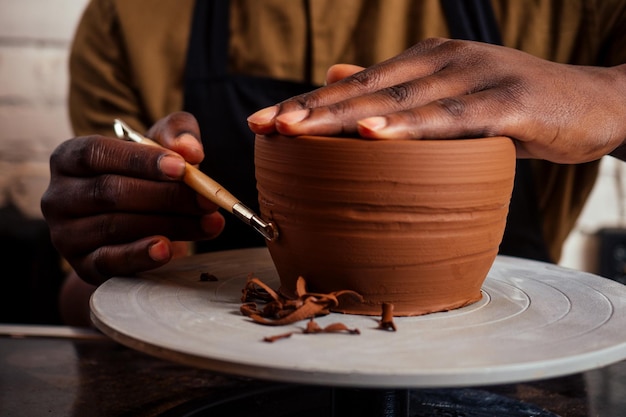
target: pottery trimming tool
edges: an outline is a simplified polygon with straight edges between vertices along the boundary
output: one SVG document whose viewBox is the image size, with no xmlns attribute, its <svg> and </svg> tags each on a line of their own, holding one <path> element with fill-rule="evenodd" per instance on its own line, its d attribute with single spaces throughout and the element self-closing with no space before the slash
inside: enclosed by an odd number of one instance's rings
<svg viewBox="0 0 626 417">
<path fill-rule="evenodd" d="M 185 183 L 197 192 L 227 211 L 233 214 L 245 223 L 251 226 L 269 241 L 275 240 L 278 236 L 278 230 L 275 224 L 271 222 L 266 222 L 253 211 L 242 203 L 234 196 L 218 183 L 195 167 L 186 162 L 184 178 Z M 114 119 L 114 130 L 118 138 L 157 147 L 162 147 L 157 142 L 145 137 L 132 129 L 126 123 L 119 119 Z"/>
</svg>

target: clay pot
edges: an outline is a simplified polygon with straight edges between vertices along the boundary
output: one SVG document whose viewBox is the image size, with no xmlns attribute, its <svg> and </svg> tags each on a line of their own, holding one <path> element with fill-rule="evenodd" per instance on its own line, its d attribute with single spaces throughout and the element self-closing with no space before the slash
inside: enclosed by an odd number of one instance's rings
<svg viewBox="0 0 626 417">
<path fill-rule="evenodd" d="M 303 275 L 311 292 L 329 292 L 347 289 L 355 290 L 365 298 L 363 304 L 350 297 L 342 297 L 336 311 L 353 314 L 380 315 L 382 302 L 393 303 L 395 316 L 418 315 L 461 307 L 481 299 L 481 287 L 496 256 L 503 235 L 514 178 L 515 150 L 511 140 L 503 137 L 459 140 L 379 141 L 346 138 L 257 136 L 255 147 L 255 164 L 261 216 L 278 224 L 280 237 L 267 245 L 279 275 L 283 295 L 293 295 L 297 278 Z"/>
</svg>

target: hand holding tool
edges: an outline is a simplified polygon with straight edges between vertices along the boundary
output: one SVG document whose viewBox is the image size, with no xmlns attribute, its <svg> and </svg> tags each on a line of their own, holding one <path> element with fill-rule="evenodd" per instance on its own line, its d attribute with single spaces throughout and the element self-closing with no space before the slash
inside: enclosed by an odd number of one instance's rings
<svg viewBox="0 0 626 417">
<path fill-rule="evenodd" d="M 186 162 L 184 182 L 197 192 L 227 211 L 231 213 L 244 222 L 251 226 L 268 240 L 273 242 L 278 236 L 278 229 L 274 223 L 265 221 L 214 180 L 190 164 Z M 157 142 L 145 137 L 132 129 L 120 119 L 115 119 L 114 124 L 114 130 L 119 139 L 129 140 L 151 146 L 162 147 Z"/>
</svg>

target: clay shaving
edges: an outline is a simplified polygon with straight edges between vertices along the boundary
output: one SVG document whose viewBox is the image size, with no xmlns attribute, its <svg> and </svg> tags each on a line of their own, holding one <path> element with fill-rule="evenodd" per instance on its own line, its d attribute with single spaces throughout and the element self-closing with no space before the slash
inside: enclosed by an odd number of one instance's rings
<svg viewBox="0 0 626 417">
<path fill-rule="evenodd" d="M 393 313 L 394 305 L 391 303 L 382 303 L 382 315 L 381 319 L 379 323 L 378 329 L 392 331 L 396 331 L 397 329 L 395 324 L 393 320 Z"/>
<path fill-rule="evenodd" d="M 207 272 L 202 272 L 200 275 L 199 281 L 206 282 L 217 282 L 218 280 L 218 278 L 214 275 Z"/>
<path fill-rule="evenodd" d="M 301 333 L 308 334 L 323 333 L 343 333 L 359 335 L 360 333 L 359 329 L 352 329 L 348 328 L 345 324 L 341 323 L 333 323 L 323 328 L 316 322 L 312 319 L 310 319 L 305 329 Z M 263 340 L 270 343 L 279 340 L 291 337 L 295 333 L 300 333 L 296 331 L 290 332 L 266 337 L 265 336 Z"/>
<path fill-rule="evenodd" d="M 254 322 L 265 325 L 276 326 L 292 324 L 299 321 L 308 319 L 307 327 L 302 330 L 284 333 L 266 337 L 262 340 L 269 343 L 290 337 L 296 333 L 308 334 L 325 333 L 335 333 L 360 334 L 359 329 L 351 329 L 342 323 L 332 323 L 322 328 L 313 318 L 329 314 L 331 309 L 339 304 L 338 298 L 345 295 L 353 296 L 363 301 L 362 296 L 353 290 L 345 290 L 333 292 L 326 294 L 307 292 L 305 279 L 300 276 L 296 284 L 296 299 L 288 299 L 272 289 L 258 278 L 250 275 L 242 292 L 240 312 L 245 316 L 251 318 Z M 396 331 L 396 327 L 393 321 L 393 313 L 394 305 L 390 303 L 382 303 L 382 316 L 377 329 Z M 257 305 L 258 301 L 263 304 L 262 309 Z"/>
<path fill-rule="evenodd" d="M 331 309 L 339 305 L 338 297 L 347 295 L 355 297 L 362 301 L 362 296 L 355 291 L 347 290 L 336 291 L 326 294 L 306 292 L 306 283 L 304 277 L 299 277 L 296 283 L 296 299 L 289 299 L 276 292 L 256 277 L 249 276 L 246 285 L 242 291 L 242 304 L 240 308 L 241 313 L 260 324 L 275 326 L 292 324 L 299 321 L 329 314 Z M 258 307 L 256 301 L 260 301 L 266 304 L 262 308 Z"/>
</svg>

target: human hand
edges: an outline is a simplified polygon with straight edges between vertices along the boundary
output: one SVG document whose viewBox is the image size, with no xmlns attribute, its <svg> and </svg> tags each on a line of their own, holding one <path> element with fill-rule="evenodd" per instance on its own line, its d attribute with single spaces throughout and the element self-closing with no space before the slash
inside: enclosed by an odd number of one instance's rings
<svg viewBox="0 0 626 417">
<path fill-rule="evenodd" d="M 115 275 L 130 275 L 160 266 L 168 262 L 174 254 L 177 242 L 205 239 L 217 236 L 224 226 L 224 219 L 217 211 L 217 206 L 197 194 L 181 181 L 184 174 L 185 160 L 191 164 L 197 164 L 204 158 L 197 121 L 190 115 L 182 112 L 173 114 L 157 122 L 145 135 L 162 144 L 165 149 L 99 136 L 80 137 L 68 140 L 57 147 L 50 158 L 51 180 L 41 202 L 43 213 L 50 227 L 52 242 L 83 280 L 96 285 Z"/>
<path fill-rule="evenodd" d="M 339 67 L 331 68 L 328 85 L 262 110 L 248 117 L 249 126 L 257 134 L 281 133 L 287 135 L 354 135 L 374 139 L 445 139 L 475 137 L 506 136 L 514 139 L 519 157 L 544 159 L 560 163 L 579 163 L 597 159 L 619 147 L 626 137 L 626 66 L 607 68 L 564 65 L 543 60 L 514 49 L 474 42 L 442 39 L 429 39 L 414 46 L 394 58 L 352 74 L 355 68 Z"/>
</svg>

